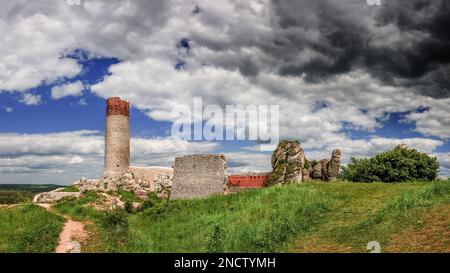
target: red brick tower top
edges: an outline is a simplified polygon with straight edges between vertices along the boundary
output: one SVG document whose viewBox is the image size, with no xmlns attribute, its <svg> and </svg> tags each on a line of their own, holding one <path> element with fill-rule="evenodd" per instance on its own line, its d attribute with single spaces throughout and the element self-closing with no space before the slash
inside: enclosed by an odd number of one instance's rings
<svg viewBox="0 0 450 273">
<path fill-rule="evenodd" d="M 107 105 L 106 110 L 106 115 L 109 116 L 114 115 L 118 115 L 129 116 L 129 102 L 124 100 L 120 99 L 120 97 L 114 97 L 107 99 L 106 104 Z"/>
</svg>

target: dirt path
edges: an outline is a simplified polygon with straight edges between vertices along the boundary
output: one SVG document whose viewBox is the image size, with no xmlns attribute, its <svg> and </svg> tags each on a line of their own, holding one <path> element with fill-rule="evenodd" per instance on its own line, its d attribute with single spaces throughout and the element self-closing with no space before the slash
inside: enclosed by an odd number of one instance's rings
<svg viewBox="0 0 450 273">
<path fill-rule="evenodd" d="M 89 236 L 85 230 L 85 223 L 80 222 L 72 220 L 71 218 L 65 215 L 62 215 L 56 212 L 52 209 L 51 204 L 37 204 L 51 212 L 63 216 L 67 220 L 64 225 L 62 232 L 60 233 L 59 240 L 58 244 L 55 250 L 56 253 L 81 253 L 81 243 L 88 239 Z"/>
</svg>

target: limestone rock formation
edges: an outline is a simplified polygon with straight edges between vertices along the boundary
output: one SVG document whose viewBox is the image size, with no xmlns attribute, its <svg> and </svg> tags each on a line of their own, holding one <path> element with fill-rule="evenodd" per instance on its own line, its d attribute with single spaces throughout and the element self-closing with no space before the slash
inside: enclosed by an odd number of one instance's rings
<svg viewBox="0 0 450 273">
<path fill-rule="evenodd" d="M 106 191 L 107 189 L 107 183 L 103 182 L 99 180 L 91 180 L 84 178 L 80 178 L 79 180 L 75 181 L 72 185 L 79 189 L 82 193 L 89 191 Z"/>
<path fill-rule="evenodd" d="M 298 141 L 281 141 L 272 156 L 272 166 L 273 170 L 269 182 L 272 185 L 294 183 L 292 182 L 308 181 L 312 179 L 327 181 L 332 181 L 336 180 L 338 175 L 340 166 L 341 152 L 339 149 L 333 150 L 331 159 L 323 159 L 319 161 L 313 160 L 312 161 L 305 158 L 305 154 Z"/>
<path fill-rule="evenodd" d="M 55 191 L 40 193 L 33 197 L 33 203 L 53 203 L 67 197 L 72 197 L 79 198 L 81 194 L 80 192 L 59 192 L 55 190 Z"/>
<path fill-rule="evenodd" d="M 271 160 L 273 171 L 269 180 L 269 184 L 273 185 L 280 184 L 287 184 L 302 181 L 304 164 L 305 164 L 305 154 L 298 141 L 281 141 L 274 152 Z"/>
<path fill-rule="evenodd" d="M 172 168 L 162 167 L 131 167 L 127 170 L 114 178 L 104 178 L 100 180 L 90 180 L 82 178 L 72 184 L 79 189 L 83 193 L 87 191 L 110 192 L 115 192 L 121 189 L 135 193 L 139 197 L 143 199 L 147 199 L 149 192 L 156 192 L 159 197 L 163 198 L 167 198 L 170 194 L 172 184 L 173 172 L 174 172 Z"/>
<path fill-rule="evenodd" d="M 113 210 L 119 208 L 124 208 L 125 202 L 121 201 L 119 197 L 110 195 L 106 193 L 100 193 L 98 198 L 94 203 L 88 204 L 91 206 L 97 209 L 102 210 Z"/>
<path fill-rule="evenodd" d="M 340 166 L 341 152 L 339 149 L 335 149 L 332 153 L 332 157 L 330 161 L 327 164 L 325 175 L 326 180 L 331 181 L 332 181 L 336 180 L 339 172 Z"/>
<path fill-rule="evenodd" d="M 401 144 L 399 145 L 398 145 L 394 148 L 397 149 L 408 149 L 408 146 L 405 144 Z"/>
</svg>

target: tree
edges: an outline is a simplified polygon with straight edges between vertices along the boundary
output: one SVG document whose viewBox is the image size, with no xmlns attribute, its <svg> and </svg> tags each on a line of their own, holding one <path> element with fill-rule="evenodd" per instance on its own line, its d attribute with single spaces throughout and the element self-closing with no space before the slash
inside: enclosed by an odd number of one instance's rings
<svg viewBox="0 0 450 273">
<path fill-rule="evenodd" d="M 350 163 L 346 166 L 342 167 L 341 178 L 356 182 L 375 182 L 377 181 L 390 183 L 391 182 L 400 182 L 416 180 L 430 181 L 437 178 L 439 169 L 439 164 L 436 157 L 432 157 L 415 149 L 405 147 L 403 144 L 394 149 L 379 154 L 372 158 L 360 159 L 352 158 Z"/>
</svg>

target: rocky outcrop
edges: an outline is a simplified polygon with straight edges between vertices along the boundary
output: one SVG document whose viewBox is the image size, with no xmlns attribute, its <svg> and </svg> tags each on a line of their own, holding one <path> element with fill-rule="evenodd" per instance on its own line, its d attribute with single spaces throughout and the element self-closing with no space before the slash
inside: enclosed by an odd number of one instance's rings
<svg viewBox="0 0 450 273">
<path fill-rule="evenodd" d="M 326 169 L 325 173 L 324 171 L 325 176 L 324 179 L 326 179 L 328 181 L 332 181 L 336 180 L 339 173 L 340 166 L 341 152 L 339 149 L 335 149 L 334 151 L 333 149 L 331 160 L 327 162 Z"/>
<path fill-rule="evenodd" d="M 99 210 L 112 210 L 120 208 L 124 208 L 125 202 L 123 202 L 118 196 L 114 196 L 106 193 L 101 192 L 103 193 L 99 193 L 98 197 L 94 202 L 87 204 L 90 206 L 95 208 Z"/>
<path fill-rule="evenodd" d="M 107 178 L 100 180 L 90 180 L 83 178 L 73 183 L 81 192 L 91 191 L 108 192 L 115 192 L 121 189 L 135 193 L 139 197 L 143 199 L 147 199 L 149 192 L 155 192 L 160 198 L 167 198 L 170 194 L 172 184 L 173 172 L 173 168 L 159 167 L 131 167 L 126 171 L 114 178 Z"/>
<path fill-rule="evenodd" d="M 103 182 L 102 182 L 99 180 L 91 180 L 84 178 L 80 178 L 79 180 L 75 181 L 72 185 L 79 189 L 82 193 L 89 191 L 107 191 L 107 183 Z"/>
<path fill-rule="evenodd" d="M 273 170 L 269 184 L 273 185 L 280 184 L 286 184 L 295 182 L 308 181 L 314 179 L 326 181 L 332 181 L 336 180 L 339 172 L 341 155 L 341 151 L 337 149 L 332 152 L 331 159 L 323 159 L 318 161 L 314 160 L 309 160 L 305 158 L 305 154 L 298 141 L 281 141 L 272 156 L 272 166 Z"/>
<path fill-rule="evenodd" d="M 269 185 L 286 184 L 302 181 L 304 165 L 305 163 L 305 154 L 298 141 L 283 141 L 279 143 L 277 148 L 273 154 L 271 160 L 273 170 L 269 180 Z"/>
<path fill-rule="evenodd" d="M 408 146 L 405 144 L 399 144 L 401 145 L 397 145 L 394 149 L 408 149 Z"/>
<path fill-rule="evenodd" d="M 70 197 L 79 198 L 81 194 L 80 192 L 66 192 L 52 191 L 50 192 L 46 192 L 37 194 L 33 199 L 33 203 L 53 203 L 63 199 L 63 198 Z"/>
</svg>

